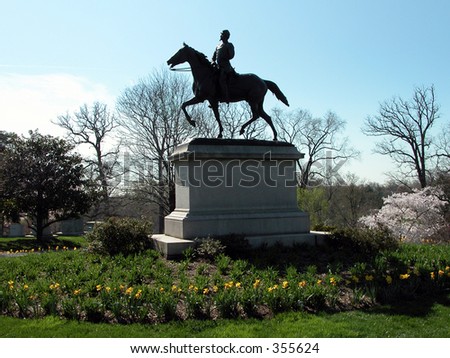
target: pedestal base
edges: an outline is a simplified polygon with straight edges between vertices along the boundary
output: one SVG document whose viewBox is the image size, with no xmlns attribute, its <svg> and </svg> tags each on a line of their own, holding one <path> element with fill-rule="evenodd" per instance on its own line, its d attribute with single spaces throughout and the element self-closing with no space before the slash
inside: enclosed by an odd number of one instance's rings
<svg viewBox="0 0 450 358">
<path fill-rule="evenodd" d="M 156 250 L 162 253 L 165 258 L 171 259 L 181 257 L 184 251 L 190 247 L 194 246 L 194 240 L 188 240 L 177 238 L 163 234 L 156 234 L 152 236 L 152 237 Z"/>
<path fill-rule="evenodd" d="M 314 235 L 310 234 L 309 214 L 299 211 L 297 204 L 297 182 L 296 161 L 304 156 L 290 143 L 248 140 L 195 139 L 177 147 L 170 158 L 174 166 L 176 176 L 175 185 L 175 193 L 176 209 L 165 218 L 165 236 L 154 235 L 155 243 L 168 256 L 181 254 L 180 250 L 184 250 L 191 239 L 211 237 L 224 237 L 234 235 L 242 236 L 249 240 L 252 246 L 268 243 L 280 242 L 286 245 L 291 245 L 297 242 L 314 241 Z"/>
<path fill-rule="evenodd" d="M 323 245 L 325 238 L 330 234 L 326 232 L 320 232 L 312 231 L 308 233 L 298 234 L 250 236 L 245 237 L 248 241 L 250 247 L 256 248 L 263 245 L 272 246 L 278 243 L 288 246 L 301 245 L 303 244 L 308 245 L 315 245 L 313 246 Z M 163 254 L 164 257 L 168 259 L 173 259 L 181 257 L 184 251 L 190 247 L 194 247 L 195 242 L 192 240 L 181 239 L 163 234 L 154 234 L 152 238 L 156 249 Z"/>
<path fill-rule="evenodd" d="M 231 213 L 223 212 L 201 213 L 190 213 L 186 211 L 179 211 L 175 210 L 165 218 L 165 234 L 174 237 L 190 239 L 212 237 L 220 237 L 232 235 L 246 236 L 275 235 L 284 234 L 309 233 L 309 217 L 306 213 L 298 211 L 279 211 L 241 212 Z"/>
</svg>

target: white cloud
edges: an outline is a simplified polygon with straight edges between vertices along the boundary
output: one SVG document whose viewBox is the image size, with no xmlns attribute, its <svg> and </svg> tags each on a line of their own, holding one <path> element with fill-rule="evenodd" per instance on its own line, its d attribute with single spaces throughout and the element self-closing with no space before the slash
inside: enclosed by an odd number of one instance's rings
<svg viewBox="0 0 450 358">
<path fill-rule="evenodd" d="M 56 120 L 57 116 L 67 112 L 71 113 L 84 104 L 91 105 L 95 100 L 108 104 L 112 108 L 115 102 L 113 97 L 104 85 L 92 82 L 85 78 L 67 74 L 50 74 L 32 75 L 10 74 L 0 74 L 0 110 L 1 130 L 24 134 L 31 130 L 38 129 L 42 134 L 63 135 L 65 131 L 50 122 Z"/>
</svg>

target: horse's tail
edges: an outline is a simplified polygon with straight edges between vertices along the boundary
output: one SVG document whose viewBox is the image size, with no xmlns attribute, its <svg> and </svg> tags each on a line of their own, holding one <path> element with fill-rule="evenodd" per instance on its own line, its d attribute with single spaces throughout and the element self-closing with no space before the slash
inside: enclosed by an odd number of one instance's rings
<svg viewBox="0 0 450 358">
<path fill-rule="evenodd" d="M 278 86 L 273 82 L 268 80 L 264 80 L 268 88 L 276 97 L 279 100 L 286 105 L 289 106 L 289 105 L 288 101 L 286 97 L 282 92 Z"/>
</svg>

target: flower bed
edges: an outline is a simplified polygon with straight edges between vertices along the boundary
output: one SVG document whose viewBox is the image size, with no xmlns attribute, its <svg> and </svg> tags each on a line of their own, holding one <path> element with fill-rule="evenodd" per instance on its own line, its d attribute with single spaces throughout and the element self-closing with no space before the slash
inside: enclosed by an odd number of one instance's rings
<svg viewBox="0 0 450 358">
<path fill-rule="evenodd" d="M 315 264 L 313 259 L 300 265 L 294 262 L 285 264 L 284 258 L 279 257 L 280 266 L 265 266 L 250 259 L 232 258 L 224 254 L 219 254 L 211 261 L 194 259 L 190 256 L 179 262 L 167 261 L 151 250 L 132 256 L 102 256 L 81 250 L 72 251 L 62 250 L 0 259 L 0 312 L 4 315 L 27 318 L 33 318 L 51 315 L 83 321 L 121 323 L 154 323 L 195 318 L 213 319 L 235 317 L 269 317 L 278 312 L 297 310 L 315 312 L 321 310 L 348 310 L 389 301 L 435 294 L 450 289 L 450 246 L 402 245 L 399 249 L 381 252 L 370 260 L 347 263 L 332 262 L 337 258 L 328 257 L 331 264 Z M 305 248 L 300 247 L 287 250 L 290 254 L 305 257 Z M 273 255 L 282 255 L 282 250 L 275 248 L 266 250 L 274 250 Z"/>
</svg>

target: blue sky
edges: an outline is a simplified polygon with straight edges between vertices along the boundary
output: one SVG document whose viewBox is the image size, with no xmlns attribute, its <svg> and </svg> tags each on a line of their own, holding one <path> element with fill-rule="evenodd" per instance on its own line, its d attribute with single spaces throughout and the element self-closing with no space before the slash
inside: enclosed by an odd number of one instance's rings
<svg viewBox="0 0 450 358">
<path fill-rule="evenodd" d="M 348 122 L 346 132 L 352 145 L 361 151 L 361 160 L 352 163 L 345 168 L 363 178 L 380 182 L 386 179 L 383 173 L 393 168 L 389 158 L 371 154 L 375 139 L 364 136 L 360 130 L 366 116 L 376 114 L 380 102 L 396 96 L 411 98 L 414 87 L 434 85 L 441 108 L 441 124 L 450 119 L 450 1 L 382 0 L 373 1 L 339 0 L 216 1 L 94 0 L 27 0 L 0 0 L 0 107 L 1 129 L 23 133 L 36 128 L 42 132 L 56 135 L 64 133 L 50 122 L 59 116 L 97 100 L 114 105 L 115 100 L 125 88 L 154 71 L 163 68 L 167 59 L 182 46 L 183 41 L 210 57 L 218 41 L 221 30 L 229 28 L 237 53 L 232 63 L 239 73 L 251 72 L 276 82 L 287 96 L 292 108 L 308 109 L 314 116 L 323 116 L 329 109 Z M 266 110 L 281 105 L 269 94 L 266 104 Z M 179 76 L 191 76 L 183 72 Z"/>
</svg>

